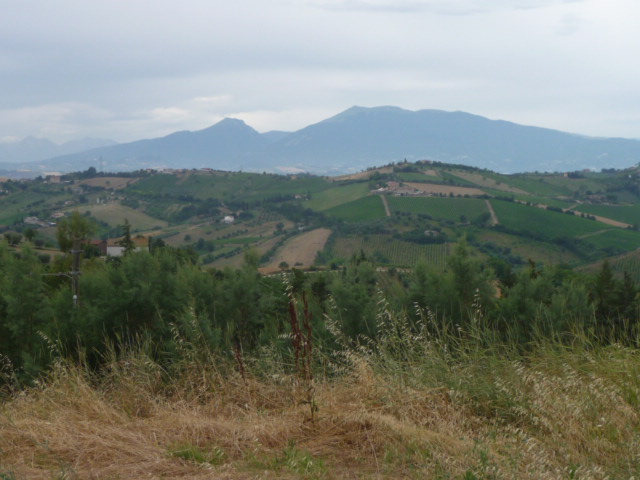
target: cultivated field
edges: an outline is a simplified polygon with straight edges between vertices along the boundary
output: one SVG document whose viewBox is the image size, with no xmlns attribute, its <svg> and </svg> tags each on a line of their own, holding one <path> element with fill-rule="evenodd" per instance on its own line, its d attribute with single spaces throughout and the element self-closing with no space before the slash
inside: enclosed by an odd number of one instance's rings
<svg viewBox="0 0 640 480">
<path fill-rule="evenodd" d="M 86 179 L 77 183 L 80 185 L 86 185 L 94 187 L 101 187 L 107 189 L 119 190 L 127 187 L 136 183 L 140 178 L 122 177 L 95 177 L 97 178 Z"/>
<path fill-rule="evenodd" d="M 385 167 L 359 172 L 352 174 L 343 175 L 329 178 L 334 181 L 359 180 L 364 180 L 369 178 L 374 172 L 378 172 L 384 174 L 391 173 L 393 170 L 393 168 L 389 166 L 390 167 Z"/>
<path fill-rule="evenodd" d="M 625 273 L 629 275 L 631 279 L 638 283 L 640 282 L 640 249 L 607 259 L 611 269 L 618 278 L 623 278 Z M 588 266 L 579 268 L 579 270 L 585 272 L 596 273 L 601 269 L 604 262 L 600 261 Z"/>
<path fill-rule="evenodd" d="M 463 216 L 470 221 L 485 213 L 489 213 L 486 203 L 483 199 L 471 198 L 412 197 L 404 197 L 388 196 L 387 199 L 391 212 L 403 212 L 415 214 L 426 214 L 433 218 L 450 220 L 456 222 L 460 222 Z"/>
<path fill-rule="evenodd" d="M 319 228 L 296 236 L 291 239 L 277 251 L 272 260 L 260 270 L 264 273 L 270 273 L 279 270 L 279 266 L 281 262 L 285 262 L 291 267 L 308 268 L 314 264 L 317 253 L 323 249 L 331 233 L 331 229 Z"/>
<path fill-rule="evenodd" d="M 593 233 L 580 237 L 597 247 L 604 248 L 610 248 L 630 251 L 640 248 L 640 232 L 626 229 L 614 228 L 605 228 Z"/>
<path fill-rule="evenodd" d="M 387 235 L 368 235 L 364 236 L 351 236 L 337 238 L 331 252 L 333 258 L 348 260 L 353 256 L 357 256 L 362 252 L 375 263 L 403 267 L 413 267 L 421 262 L 425 263 L 437 269 L 443 269 L 446 264 L 446 259 L 452 252 L 451 243 L 440 244 L 422 245 L 395 239 Z"/>
<path fill-rule="evenodd" d="M 484 191 L 477 188 L 469 187 L 462 187 L 425 183 L 405 182 L 405 185 L 420 191 L 426 194 L 447 195 L 451 194 L 456 196 L 460 195 L 479 196 L 487 194 Z"/>
<path fill-rule="evenodd" d="M 386 218 L 386 212 L 381 198 L 377 195 L 371 195 L 351 202 L 345 203 L 327 210 L 323 213 L 334 216 L 348 222 L 363 222 Z"/>
<path fill-rule="evenodd" d="M 598 231 L 602 229 L 602 224 L 598 222 L 578 217 L 578 216 L 555 212 L 511 202 L 492 200 L 492 205 L 501 225 L 523 232 L 527 232 L 550 239 L 557 237 L 573 237 Z"/>
<path fill-rule="evenodd" d="M 528 192 L 516 187 L 507 184 L 500 180 L 495 179 L 494 177 L 485 175 L 481 173 L 463 171 L 459 171 L 450 171 L 449 173 L 479 186 L 480 187 L 488 188 L 511 193 L 528 194 Z"/>
<path fill-rule="evenodd" d="M 138 210 L 116 203 L 108 203 L 110 204 L 88 205 L 82 207 L 82 211 L 90 211 L 92 215 L 99 220 L 105 222 L 113 227 L 124 223 L 125 219 L 129 221 L 133 231 L 143 231 L 150 230 L 158 226 L 165 227 L 169 224 L 167 222 L 150 216 Z M 69 210 L 71 211 L 76 210 L 77 206 Z"/>
<path fill-rule="evenodd" d="M 329 188 L 329 189 L 313 194 L 311 199 L 305 203 L 305 207 L 320 211 L 324 211 L 342 204 L 357 200 L 370 194 L 369 193 L 368 183 L 354 183 L 352 184 Z"/>
<path fill-rule="evenodd" d="M 605 217 L 609 219 L 612 219 L 627 225 L 640 224 L 640 205 L 634 205 L 630 206 L 622 205 L 578 205 L 575 210 L 600 217 Z"/>
</svg>

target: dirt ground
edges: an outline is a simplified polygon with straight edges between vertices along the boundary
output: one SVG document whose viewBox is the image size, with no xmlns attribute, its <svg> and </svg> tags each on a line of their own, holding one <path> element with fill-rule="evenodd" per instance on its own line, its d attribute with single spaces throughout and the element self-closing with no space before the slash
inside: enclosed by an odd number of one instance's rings
<svg viewBox="0 0 640 480">
<path fill-rule="evenodd" d="M 298 266 L 296 267 L 308 268 L 314 263 L 317 252 L 323 249 L 331 233 L 331 229 L 319 228 L 299 235 L 293 238 L 280 248 L 269 264 L 259 270 L 263 273 L 273 273 L 280 270 L 279 266 L 282 261 L 286 262 L 291 267 Z"/>
</svg>

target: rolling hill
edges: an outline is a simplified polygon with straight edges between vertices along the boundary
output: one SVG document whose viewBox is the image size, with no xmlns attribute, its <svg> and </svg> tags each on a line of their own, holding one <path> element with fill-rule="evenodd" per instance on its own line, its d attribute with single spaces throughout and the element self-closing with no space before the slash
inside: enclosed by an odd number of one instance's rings
<svg viewBox="0 0 640 480">
<path fill-rule="evenodd" d="M 539 264 L 562 263 L 575 268 L 640 248 L 637 212 L 640 201 L 639 169 L 595 173 L 506 175 L 468 166 L 422 161 L 389 165 L 350 176 L 330 177 L 202 170 L 182 170 L 173 173 L 137 172 L 116 177 L 88 171 L 67 175 L 58 183 L 42 180 L 3 183 L 0 199 L 0 227 L 4 231 L 34 229 L 34 217 L 45 223 L 56 221 L 57 216 L 77 210 L 94 219 L 99 226 L 97 236 L 118 236 L 125 219 L 131 224 L 133 232 L 161 240 L 175 248 L 191 248 L 204 265 L 218 268 L 242 263 L 245 252 L 253 247 L 261 257 L 261 266 L 274 269 L 274 259 L 304 269 L 342 264 L 354 255 L 365 255 L 384 267 L 411 268 L 421 261 L 442 267 L 453 243 L 464 236 L 488 258 L 498 258 L 517 268 L 531 260 Z M 309 232 L 332 232 L 306 250 L 304 261 L 292 253 L 302 236 Z M 52 229 L 43 228 L 38 234 L 53 243 Z M 237 123 L 225 125 L 231 129 L 246 129 Z"/>
</svg>

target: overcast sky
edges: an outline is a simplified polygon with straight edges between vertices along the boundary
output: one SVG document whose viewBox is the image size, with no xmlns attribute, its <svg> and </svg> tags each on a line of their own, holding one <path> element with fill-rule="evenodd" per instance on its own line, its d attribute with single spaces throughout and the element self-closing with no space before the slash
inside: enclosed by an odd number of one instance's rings
<svg viewBox="0 0 640 480">
<path fill-rule="evenodd" d="M 87 137 L 106 138 L 121 142 L 160 136 L 179 130 L 201 130 L 228 116 L 242 119 L 258 131 L 295 130 L 329 117 L 354 105 L 367 106 L 395 105 L 412 110 L 428 109 L 459 110 L 499 119 L 590 135 L 640 138 L 640 37 L 638 0 L 73 0 L 0 0 L 0 141 L 20 139 L 31 134 L 60 142 Z"/>
</svg>

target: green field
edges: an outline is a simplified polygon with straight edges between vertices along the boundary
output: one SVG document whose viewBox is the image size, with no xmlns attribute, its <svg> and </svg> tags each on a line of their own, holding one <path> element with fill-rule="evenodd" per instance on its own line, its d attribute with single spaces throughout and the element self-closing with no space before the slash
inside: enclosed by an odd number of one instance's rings
<svg viewBox="0 0 640 480">
<path fill-rule="evenodd" d="M 263 239 L 259 237 L 237 237 L 235 238 L 228 238 L 224 239 L 224 238 L 213 240 L 213 243 L 217 245 L 247 245 L 251 244 L 256 243 Z"/>
<path fill-rule="evenodd" d="M 632 225 L 636 224 L 640 224 L 640 205 L 623 206 L 605 205 L 581 205 L 575 210 L 590 214 L 600 216 L 627 223 Z"/>
<path fill-rule="evenodd" d="M 268 174 L 240 173 L 207 173 L 196 172 L 178 176 L 163 173 L 144 178 L 132 186 L 127 188 L 127 192 L 145 195 L 162 196 L 169 195 L 173 197 L 188 196 L 203 200 L 209 198 L 228 199 L 256 200 L 283 195 L 305 195 L 322 191 L 330 185 L 329 181 L 321 177 L 309 176 L 302 176 L 298 177 Z"/>
<path fill-rule="evenodd" d="M 542 196 L 566 196 L 571 194 L 572 190 L 565 185 L 551 180 L 553 177 L 549 175 L 529 175 L 525 176 L 517 174 L 511 175 L 504 175 L 491 172 L 482 172 L 486 177 L 495 179 L 495 181 L 503 183 L 511 187 L 517 188 L 527 192 L 533 195 Z M 563 178 L 565 184 L 567 180 Z"/>
<path fill-rule="evenodd" d="M 27 216 L 30 216 L 29 210 L 38 210 L 45 207 L 45 205 L 52 196 L 44 193 L 24 191 L 14 193 L 9 197 L 0 197 L 0 224 L 9 225 Z"/>
<path fill-rule="evenodd" d="M 387 199 L 391 212 L 398 212 L 416 214 L 427 214 L 433 218 L 449 220 L 459 222 L 464 214 L 468 221 L 476 218 L 483 214 L 489 212 L 483 199 L 472 198 L 428 197 L 401 197 L 389 196 Z"/>
<path fill-rule="evenodd" d="M 491 243 L 498 246 L 509 248 L 511 253 L 519 257 L 525 262 L 530 259 L 539 264 L 547 265 L 562 264 L 576 265 L 584 261 L 573 252 L 559 245 L 520 236 L 492 230 L 484 230 L 476 233 L 477 240 L 483 243 Z"/>
<path fill-rule="evenodd" d="M 386 217 L 386 214 L 382 200 L 379 195 L 372 195 L 331 208 L 325 211 L 325 214 L 336 217 L 342 220 L 350 222 L 364 222 L 382 219 Z"/>
<path fill-rule="evenodd" d="M 158 226 L 163 227 L 167 227 L 167 222 L 150 216 L 140 211 L 117 203 L 112 204 L 90 205 L 82 207 L 82 211 L 90 211 L 95 218 L 108 224 L 113 227 L 123 224 L 125 219 L 129 221 L 133 232 L 140 231 L 150 230 Z M 76 210 L 75 207 L 69 211 Z"/>
<path fill-rule="evenodd" d="M 369 188 L 367 182 L 361 182 L 330 188 L 320 192 L 313 194 L 311 199 L 305 203 L 305 206 L 317 211 L 324 211 L 342 204 L 354 201 L 369 195 Z"/>
<path fill-rule="evenodd" d="M 439 179 L 441 183 L 449 181 L 452 184 L 469 187 L 477 187 L 477 184 L 471 181 L 464 178 L 458 176 L 445 170 L 440 170 L 441 179 Z"/>
<path fill-rule="evenodd" d="M 633 252 L 633 253 L 616 259 L 610 262 L 613 271 L 622 276 L 626 271 L 636 283 L 640 283 L 640 252 Z"/>
<path fill-rule="evenodd" d="M 439 269 L 444 269 L 447 257 L 452 251 L 451 244 L 420 245 L 395 239 L 388 235 L 366 235 L 364 236 L 353 236 L 337 238 L 330 254 L 335 258 L 347 260 L 354 255 L 358 255 L 362 252 L 376 263 L 381 264 L 404 267 L 413 267 L 420 261 Z"/>
<path fill-rule="evenodd" d="M 625 251 L 631 251 L 640 248 L 640 232 L 636 231 L 616 228 L 609 228 L 592 235 L 585 236 L 584 239 L 585 240 L 598 248 L 608 248 L 619 249 Z"/>
<path fill-rule="evenodd" d="M 611 269 L 618 278 L 623 278 L 625 271 L 636 283 L 640 282 L 640 250 L 626 253 L 615 257 L 611 257 L 607 259 Z M 580 267 L 579 271 L 595 274 L 602 268 L 604 261 L 599 261 L 595 263 L 581 268 Z"/>
<path fill-rule="evenodd" d="M 500 224 L 508 228 L 548 239 L 552 239 L 560 237 L 574 237 L 598 231 L 603 229 L 602 223 L 578 217 L 578 216 L 560 213 L 507 201 L 490 200 Z"/>
<path fill-rule="evenodd" d="M 509 194 L 506 196 L 513 196 L 513 198 L 521 202 L 537 205 L 537 204 L 561 208 L 566 209 L 576 204 L 575 202 L 559 199 L 552 197 L 546 197 L 531 195 L 519 194 L 515 193 L 513 194 Z M 500 195 L 493 191 L 493 195 L 500 196 Z"/>
</svg>

